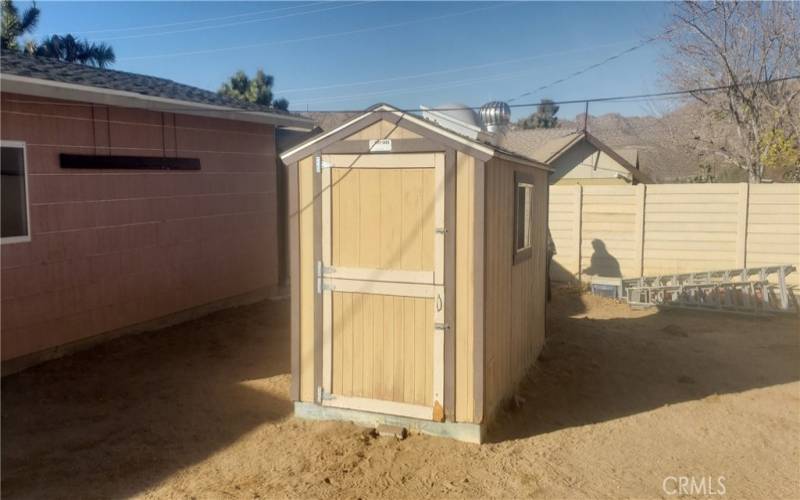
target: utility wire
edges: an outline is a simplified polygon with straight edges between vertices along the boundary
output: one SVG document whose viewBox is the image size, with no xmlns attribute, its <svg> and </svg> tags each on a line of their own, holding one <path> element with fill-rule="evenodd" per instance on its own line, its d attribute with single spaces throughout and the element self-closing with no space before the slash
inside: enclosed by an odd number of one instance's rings
<svg viewBox="0 0 800 500">
<path fill-rule="evenodd" d="M 765 84 L 769 84 L 800 79 L 800 74 L 790 76 L 747 83 L 741 83 L 729 85 L 696 88 L 692 89 L 666 92 L 592 98 L 552 101 L 552 104 L 576 104 L 606 102 L 623 102 L 631 100 L 685 96 L 700 93 L 705 93 L 726 90 L 738 87 L 747 87 Z M 465 106 L 456 108 L 435 108 L 434 111 L 452 111 L 465 109 L 480 110 L 482 106 Z M 532 103 L 509 104 L 509 108 L 521 108 L 534 107 L 542 104 L 538 102 L 530 102 Z M 312 110 L 312 112 L 341 112 L 360 113 L 364 110 L 345 110 Z M 412 109 L 398 109 L 398 111 L 407 112 L 415 112 L 420 110 Z"/>
<path fill-rule="evenodd" d="M 118 58 L 118 61 L 150 59 L 170 57 L 179 57 L 214 53 L 263 47 L 284 45 L 294 43 L 332 38 L 376 31 L 400 27 L 422 22 L 445 19 L 507 6 L 514 2 L 505 3 L 497 3 L 482 7 L 438 16 L 420 18 L 406 21 L 346 31 L 290 39 L 278 40 L 241 45 L 191 51 L 158 54 Z"/>
<path fill-rule="evenodd" d="M 262 22 L 323 12 L 376 2 L 378 0 L 365 0 L 367 1 L 356 2 L 345 4 L 337 4 L 331 7 L 320 8 L 315 10 L 310 10 L 301 12 L 297 12 L 264 18 L 250 19 L 206 26 L 202 26 L 175 30 L 150 33 L 144 33 L 103 38 L 107 41 L 143 38 L 154 36 L 161 36 L 191 32 L 222 28 Z"/>
<path fill-rule="evenodd" d="M 136 31 L 187 25 L 214 21 L 218 21 L 258 15 L 273 12 L 292 10 L 315 6 L 326 3 L 322 1 L 306 4 L 263 10 L 231 15 L 167 23 L 120 28 L 112 28 L 96 30 L 76 31 L 72 31 L 72 34 L 79 35 Z"/>
<path fill-rule="evenodd" d="M 559 84 L 597 68 L 642 48 L 651 43 L 675 31 L 677 27 L 673 26 L 666 29 L 657 35 L 652 36 L 633 46 L 609 57 L 601 61 L 574 72 L 568 75 L 541 86 L 535 89 L 521 94 L 507 101 L 509 104 L 518 99 L 532 95 L 555 85 Z M 720 7 L 713 7 L 706 14 L 716 11 Z M 693 21 L 700 16 L 696 16 Z"/>
<path fill-rule="evenodd" d="M 556 56 L 582 52 L 593 51 L 599 48 L 611 47 L 630 42 L 632 40 L 622 40 L 616 42 L 588 47 L 582 47 L 560 51 L 539 54 L 527 57 L 511 59 L 495 62 L 457 67 L 443 70 L 391 77 L 387 78 L 327 85 L 314 87 L 298 88 L 292 88 L 280 91 L 282 95 L 292 93 L 331 89 L 337 88 L 363 86 L 372 84 L 398 81 L 463 72 L 463 71 L 481 69 L 509 64 L 517 63 L 546 58 Z M 330 99 L 337 99 L 343 96 L 334 96 Z M 531 68 L 530 71 L 537 70 L 540 68 Z M 442 82 L 443 85 L 449 82 Z M 324 99 L 320 97 L 315 99 Z"/>
<path fill-rule="evenodd" d="M 721 91 L 739 87 L 747 87 L 771 84 L 786 81 L 800 80 L 800 74 L 790 76 L 753 82 L 718 86 L 702 87 L 684 90 L 653 93 L 627 95 L 552 101 L 552 104 L 562 105 L 567 104 L 577 104 L 611 102 L 631 102 L 682 97 L 695 94 Z M 327 113 L 350 113 L 357 114 L 364 113 L 365 109 L 336 109 L 332 110 L 308 110 L 304 112 Z M 450 107 L 434 108 L 433 111 L 451 111 L 467 109 L 480 110 L 482 106 L 465 106 L 461 107 Z M 91 107 L 93 104 L 75 103 L 66 103 L 48 102 L 47 106 L 72 106 Z M 218 111 L 227 113 L 232 110 L 244 113 L 256 113 L 260 114 L 266 111 L 234 108 L 226 108 Z M 509 104 L 509 108 L 522 108 L 539 106 L 540 102 Z M 396 108 L 398 112 L 409 113 L 415 113 L 421 110 L 414 108 Z M 184 112 L 186 108 L 164 108 L 157 111 L 172 112 Z M 216 110 L 204 109 L 205 112 L 212 112 Z M 37 103 L 34 101 L 21 101 L 11 101 Z M 276 110 L 272 110 L 279 114 L 283 112 Z"/>
<path fill-rule="evenodd" d="M 384 95 L 399 95 L 413 93 L 421 91 L 430 91 L 457 88 L 482 83 L 494 82 L 513 78 L 533 72 L 544 66 L 537 68 L 530 68 L 500 73 L 488 74 L 481 76 L 449 81 L 416 86 L 366 92 L 328 97 L 320 97 L 303 99 L 299 99 L 294 105 L 301 106 L 312 105 L 316 103 L 324 103 L 342 101 L 350 101 L 358 98 L 369 97 Z"/>
<path fill-rule="evenodd" d="M 588 66 L 580 70 L 574 72 L 568 75 L 541 86 L 533 90 L 525 92 L 507 101 L 509 104 L 521 98 L 529 96 L 553 86 L 571 79 L 608 63 L 614 60 L 618 59 L 643 47 L 657 39 L 659 37 L 652 37 L 634 46 L 608 57 L 601 61 Z"/>
</svg>

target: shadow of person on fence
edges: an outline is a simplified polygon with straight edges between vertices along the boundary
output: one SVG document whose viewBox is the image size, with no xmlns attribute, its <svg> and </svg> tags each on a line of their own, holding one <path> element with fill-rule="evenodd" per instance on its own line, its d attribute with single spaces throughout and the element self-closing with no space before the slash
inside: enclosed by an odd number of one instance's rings
<svg viewBox="0 0 800 500">
<path fill-rule="evenodd" d="M 550 326 L 551 334 L 539 359 L 520 386 L 518 394 L 525 402 L 521 407 L 504 411 L 489 432 L 489 440 L 496 442 L 533 436 L 572 427 L 603 422 L 657 409 L 663 406 L 800 381 L 800 366 L 796 361 L 800 355 L 797 334 L 800 323 L 796 317 L 753 318 L 702 311 L 667 310 L 629 313 L 627 305 L 577 293 L 574 287 L 554 289 Z"/>
<path fill-rule="evenodd" d="M 264 423 L 278 421 L 291 413 L 292 407 L 288 398 L 273 395 L 288 387 L 289 359 L 288 304 L 267 302 L 221 311 L 206 317 L 153 332 L 123 337 L 2 379 L 2 442 L 3 495 L 10 497 L 58 497 L 83 496 L 115 498 L 139 495 L 180 470 L 202 461 Z"/>
<path fill-rule="evenodd" d="M 582 271 L 583 274 L 607 277 L 613 277 L 617 278 L 622 277 L 619 261 L 614 256 L 609 253 L 603 240 L 593 238 L 592 242 L 593 252 L 590 259 L 590 266 Z"/>
</svg>

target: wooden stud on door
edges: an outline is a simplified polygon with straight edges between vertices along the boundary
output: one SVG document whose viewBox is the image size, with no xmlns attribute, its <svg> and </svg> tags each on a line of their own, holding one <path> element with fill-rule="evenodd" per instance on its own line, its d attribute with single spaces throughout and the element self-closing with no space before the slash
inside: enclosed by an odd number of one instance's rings
<svg viewBox="0 0 800 500">
<path fill-rule="evenodd" d="M 322 386 L 323 360 L 323 304 L 321 288 L 318 283 L 318 288 L 314 294 L 314 378 L 315 398 L 317 404 L 322 404 L 322 395 L 319 390 Z M 317 263 L 321 263 L 322 255 L 322 205 L 320 196 L 321 190 L 321 174 L 315 170 L 313 177 L 313 187 L 312 191 L 313 201 L 313 213 L 314 229 L 313 233 L 314 243 L 314 264 L 320 267 Z M 316 278 L 321 281 L 321 273 Z M 316 164 L 319 160 L 318 155 L 315 159 Z"/>
<path fill-rule="evenodd" d="M 331 290 L 325 286 L 325 278 L 326 270 L 332 266 L 331 203 L 331 168 L 323 168 L 321 172 L 321 255 L 321 277 L 323 281 L 322 295 L 322 388 L 327 393 L 332 393 L 332 345 L 333 311 L 332 307 L 333 299 Z"/>
<path fill-rule="evenodd" d="M 444 404 L 445 416 L 448 421 L 455 421 L 455 341 L 454 337 L 455 327 L 455 308 L 454 295 L 456 287 L 455 264 L 455 236 L 456 214 L 455 192 L 456 182 L 456 151 L 451 149 L 445 153 L 444 179 L 444 314 L 447 327 L 444 333 Z"/>
</svg>

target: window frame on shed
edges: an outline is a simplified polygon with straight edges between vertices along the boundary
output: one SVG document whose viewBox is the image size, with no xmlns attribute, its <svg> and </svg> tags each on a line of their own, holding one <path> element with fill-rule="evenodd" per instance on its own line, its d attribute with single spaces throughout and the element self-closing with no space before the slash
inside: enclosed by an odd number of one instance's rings
<svg viewBox="0 0 800 500">
<path fill-rule="evenodd" d="M 24 225 L 26 234 L 14 236 L 0 237 L 0 244 L 8 244 L 30 242 L 31 238 L 30 207 L 29 172 L 27 156 L 27 145 L 25 141 L 5 140 L 0 140 L 0 148 L 16 148 L 22 150 L 22 168 L 24 192 L 25 218 Z"/>
<path fill-rule="evenodd" d="M 514 207 L 514 224 L 512 233 L 513 237 L 513 266 L 532 257 L 533 251 L 534 211 L 534 197 L 536 193 L 534 176 L 529 173 L 514 171 L 514 195 L 513 199 Z M 522 193 L 526 196 L 524 200 L 520 199 Z M 524 205 L 520 206 L 521 201 Z"/>
</svg>

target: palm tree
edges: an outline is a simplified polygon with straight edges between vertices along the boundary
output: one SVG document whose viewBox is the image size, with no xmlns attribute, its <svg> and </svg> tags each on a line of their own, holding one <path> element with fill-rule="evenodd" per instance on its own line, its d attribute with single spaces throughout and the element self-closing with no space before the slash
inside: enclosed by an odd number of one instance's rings
<svg viewBox="0 0 800 500">
<path fill-rule="evenodd" d="M 34 2 L 32 7 L 26 9 L 21 18 L 17 9 L 12 0 L 2 0 L 0 3 L 0 9 L 2 16 L 0 23 L 0 47 L 3 49 L 12 49 L 16 50 L 19 48 L 18 41 L 19 37 L 33 30 L 37 24 L 39 19 L 40 11 Z"/>
<path fill-rule="evenodd" d="M 51 57 L 67 62 L 76 62 L 81 64 L 103 68 L 115 62 L 115 55 L 112 47 L 102 42 L 98 43 L 91 42 L 77 38 L 70 34 L 64 36 L 53 35 L 45 39 L 38 45 L 30 44 L 25 48 L 28 52 L 41 57 Z"/>
</svg>

